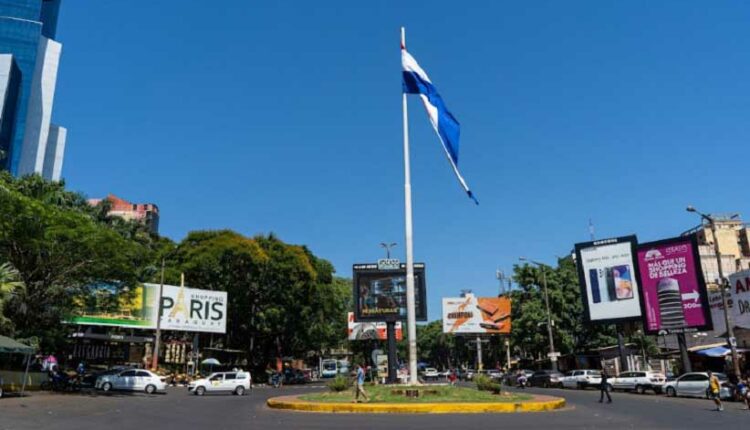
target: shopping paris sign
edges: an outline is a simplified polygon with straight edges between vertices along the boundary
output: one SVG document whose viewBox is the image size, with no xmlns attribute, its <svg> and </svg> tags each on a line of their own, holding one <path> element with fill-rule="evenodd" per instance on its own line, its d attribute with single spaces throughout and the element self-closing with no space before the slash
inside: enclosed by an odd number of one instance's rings
<svg viewBox="0 0 750 430">
<path fill-rule="evenodd" d="M 198 332 L 226 333 L 227 304 L 227 292 L 213 291 L 168 285 L 164 285 L 162 295 L 161 330 L 172 330 Z M 153 284 L 146 284 L 149 288 L 154 288 L 158 291 L 159 285 Z"/>
</svg>

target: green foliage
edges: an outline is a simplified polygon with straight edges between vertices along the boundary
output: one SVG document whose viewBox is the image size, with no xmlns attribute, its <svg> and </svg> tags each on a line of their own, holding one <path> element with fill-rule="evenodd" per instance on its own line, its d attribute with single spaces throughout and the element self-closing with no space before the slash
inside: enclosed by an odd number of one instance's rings
<svg viewBox="0 0 750 430">
<path fill-rule="evenodd" d="M 10 334 L 12 327 L 11 321 L 5 316 L 3 310 L 5 303 L 12 295 L 19 294 L 25 287 L 20 277 L 20 273 L 8 262 L 0 264 L 0 334 Z"/>
<path fill-rule="evenodd" d="M 502 391 L 502 385 L 494 381 L 486 375 L 479 374 L 474 376 L 474 381 L 478 390 L 483 391 L 488 391 L 493 393 L 498 394 Z"/>
<path fill-rule="evenodd" d="M 341 375 L 337 375 L 334 379 L 330 381 L 327 385 L 330 391 L 335 392 L 342 392 L 348 389 L 352 388 L 352 382 L 346 377 Z"/>
</svg>

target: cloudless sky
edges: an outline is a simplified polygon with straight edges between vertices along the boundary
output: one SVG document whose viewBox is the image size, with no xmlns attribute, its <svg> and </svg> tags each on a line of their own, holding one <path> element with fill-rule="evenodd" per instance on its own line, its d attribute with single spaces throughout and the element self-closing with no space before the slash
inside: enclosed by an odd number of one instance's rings
<svg viewBox="0 0 750 430">
<path fill-rule="evenodd" d="M 63 175 L 71 188 L 96 198 L 111 193 L 135 202 L 154 202 L 161 208 L 160 232 L 178 241 L 191 230 L 230 228 L 247 235 L 274 232 L 287 242 L 308 245 L 315 254 L 332 261 L 341 276 L 351 276 L 351 264 L 384 257 L 379 242 L 399 242 L 394 254 L 403 260 L 403 175 L 399 27 L 407 26 L 407 46 L 432 79 L 462 127 L 459 167 L 482 204 L 475 206 L 461 191 L 418 99 L 410 98 L 415 259 L 427 263 L 429 319 L 440 318 L 440 299 L 468 288 L 481 295 L 497 294 L 496 267 L 509 271 L 522 255 L 552 264 L 589 236 L 588 219 L 592 218 L 598 238 L 636 233 L 642 242 L 673 236 L 698 224 L 698 219 L 683 209 L 689 203 L 706 212 L 739 212 L 750 216 L 748 193 L 750 120 L 750 5 L 742 2 L 665 1 L 472 1 L 321 1 L 317 2 L 65 0 L 62 6 L 57 39 L 64 43 L 52 120 L 69 128 Z"/>
</svg>

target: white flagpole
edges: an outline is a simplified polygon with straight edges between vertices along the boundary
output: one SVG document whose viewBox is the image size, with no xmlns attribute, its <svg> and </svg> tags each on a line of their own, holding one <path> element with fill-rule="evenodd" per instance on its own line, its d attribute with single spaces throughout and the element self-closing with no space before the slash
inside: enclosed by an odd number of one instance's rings
<svg viewBox="0 0 750 430">
<path fill-rule="evenodd" d="M 408 123 L 407 96 L 406 92 L 402 92 L 403 114 L 403 125 L 404 165 L 405 183 L 404 187 L 405 207 L 405 232 L 406 254 L 406 287 L 407 309 L 407 320 L 409 355 L 410 384 L 414 385 L 418 383 L 417 374 L 417 349 L 416 326 L 413 248 L 412 217 L 412 206 L 410 172 L 409 140 Z M 405 50 L 405 30 L 403 26 L 401 29 L 401 47 Z"/>
</svg>

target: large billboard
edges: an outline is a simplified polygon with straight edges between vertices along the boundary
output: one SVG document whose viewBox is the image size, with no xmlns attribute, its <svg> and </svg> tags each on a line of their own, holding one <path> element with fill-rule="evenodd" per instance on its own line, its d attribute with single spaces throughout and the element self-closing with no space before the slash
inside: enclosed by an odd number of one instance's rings
<svg viewBox="0 0 750 430">
<path fill-rule="evenodd" d="M 750 329 L 750 270 L 740 271 L 729 276 L 729 287 L 725 290 L 732 326 L 746 329 Z M 711 292 L 709 299 L 710 303 L 714 330 L 718 332 L 726 332 L 726 326 L 721 293 L 718 289 Z"/>
<path fill-rule="evenodd" d="M 621 237 L 576 244 L 575 248 L 579 278 L 585 310 L 585 314 L 589 321 L 599 323 L 614 323 L 640 319 L 641 315 L 639 278 L 635 257 L 637 240 L 635 236 Z"/>
<path fill-rule="evenodd" d="M 354 264 L 353 269 L 353 278 L 355 309 L 355 318 L 356 322 L 371 321 L 377 322 L 405 320 L 407 316 L 406 295 L 406 273 L 405 264 L 400 264 L 400 269 L 380 270 L 377 264 Z M 416 321 L 427 321 L 425 267 L 423 263 L 414 263 Z"/>
<path fill-rule="evenodd" d="M 458 334 L 509 334 L 511 330 L 511 303 L 507 297 L 477 297 L 472 294 L 468 294 L 464 297 L 452 298 L 443 298 L 442 307 L 443 332 Z"/>
<path fill-rule="evenodd" d="M 65 323 L 83 325 L 112 326 L 126 328 L 155 329 L 157 324 L 156 319 L 157 298 L 159 293 L 159 284 L 144 284 L 130 291 L 122 292 L 109 285 L 97 286 L 89 296 L 77 299 L 79 311 L 66 319 Z M 227 292 L 197 289 L 168 285 L 164 285 L 162 299 L 161 329 L 169 330 L 221 333 L 226 333 L 227 299 Z"/>
<path fill-rule="evenodd" d="M 361 340 L 369 340 L 373 339 L 380 340 L 387 340 L 387 324 L 384 322 L 355 322 L 354 312 L 348 312 L 348 325 L 347 329 L 348 333 L 348 340 L 352 341 Z M 402 340 L 403 337 L 402 326 L 401 322 L 395 322 L 395 334 L 396 340 Z"/>
<path fill-rule="evenodd" d="M 697 241 L 694 235 L 691 235 L 642 244 L 638 246 L 637 257 L 639 265 L 645 330 L 647 334 L 666 334 L 712 330 L 712 324 L 707 292 L 699 257 Z"/>
</svg>

